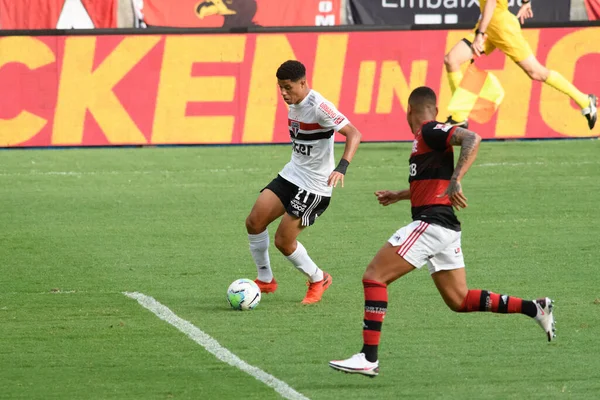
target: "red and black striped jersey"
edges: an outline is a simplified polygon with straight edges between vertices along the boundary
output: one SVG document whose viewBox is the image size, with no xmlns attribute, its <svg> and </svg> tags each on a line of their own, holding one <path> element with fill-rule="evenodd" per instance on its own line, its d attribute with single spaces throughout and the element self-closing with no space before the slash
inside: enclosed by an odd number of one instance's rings
<svg viewBox="0 0 600 400">
<path fill-rule="evenodd" d="M 409 174 L 411 209 L 413 220 L 420 220 L 460 232 L 460 223 L 457 219 L 448 196 L 438 197 L 446 191 L 454 170 L 454 158 L 453 149 L 449 142 L 453 133 L 456 128 L 436 121 L 430 121 L 423 124 L 420 130 L 416 133 L 409 161 Z"/>
</svg>

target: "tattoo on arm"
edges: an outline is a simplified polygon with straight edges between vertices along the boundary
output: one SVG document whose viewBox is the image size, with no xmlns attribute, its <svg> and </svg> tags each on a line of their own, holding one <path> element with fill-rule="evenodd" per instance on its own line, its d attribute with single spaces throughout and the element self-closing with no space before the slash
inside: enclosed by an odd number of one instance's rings
<svg viewBox="0 0 600 400">
<path fill-rule="evenodd" d="M 456 164 L 454 173 L 452 177 L 452 180 L 460 181 L 476 158 L 477 153 L 481 137 L 475 133 L 466 129 L 460 128 L 456 128 L 451 138 L 449 143 L 454 146 L 460 146 L 461 148 L 460 154 Z"/>
</svg>

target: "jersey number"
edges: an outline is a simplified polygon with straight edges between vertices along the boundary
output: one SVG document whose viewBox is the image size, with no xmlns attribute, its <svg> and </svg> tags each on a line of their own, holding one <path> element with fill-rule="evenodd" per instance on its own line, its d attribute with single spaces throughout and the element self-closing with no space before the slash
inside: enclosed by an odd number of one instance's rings
<svg viewBox="0 0 600 400">
<path fill-rule="evenodd" d="M 306 203 L 310 194 L 310 192 L 306 191 L 303 189 L 298 189 L 298 191 L 295 197 L 296 200 L 301 201 L 303 202 L 301 203 Z M 300 196 L 305 192 L 306 194 L 303 200 L 300 199 Z"/>
<path fill-rule="evenodd" d="M 301 201 L 306 204 L 306 200 L 308 200 L 308 196 L 310 196 L 310 192 L 307 190 L 302 189 L 298 189 L 298 193 L 296 193 L 296 200 Z M 300 200 L 300 195 L 301 197 L 303 192 L 304 194 L 306 191 L 306 195 L 304 196 L 304 200 Z"/>
<path fill-rule="evenodd" d="M 411 163 L 409 166 L 409 174 L 412 178 L 413 177 L 417 175 L 417 167 L 416 163 Z"/>
</svg>

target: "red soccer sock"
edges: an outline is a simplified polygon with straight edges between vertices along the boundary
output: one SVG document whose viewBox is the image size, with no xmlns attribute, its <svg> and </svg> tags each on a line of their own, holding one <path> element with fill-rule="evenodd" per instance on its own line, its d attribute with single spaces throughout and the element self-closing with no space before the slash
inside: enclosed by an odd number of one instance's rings
<svg viewBox="0 0 600 400">
<path fill-rule="evenodd" d="M 521 313 L 535 318 L 537 311 L 535 304 L 531 301 L 524 300 L 520 298 L 504 295 L 497 294 L 486 290 L 469 290 L 460 308 L 459 312 L 478 312 L 511 313 Z"/>
<path fill-rule="evenodd" d="M 388 297 L 386 284 L 370 280 L 363 280 L 365 302 L 363 328 L 363 349 L 360 351 L 365 354 L 366 359 L 371 362 L 377 361 L 377 353 L 380 340 L 381 329 L 384 317 L 387 310 L 387 305 Z"/>
</svg>

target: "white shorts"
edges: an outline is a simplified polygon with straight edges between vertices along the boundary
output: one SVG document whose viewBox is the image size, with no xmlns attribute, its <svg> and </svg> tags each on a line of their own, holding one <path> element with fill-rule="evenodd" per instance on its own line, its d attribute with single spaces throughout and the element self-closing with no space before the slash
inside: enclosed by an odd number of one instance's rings
<svg viewBox="0 0 600 400">
<path fill-rule="evenodd" d="M 434 224 L 430 224 L 417 220 L 395 232 L 388 242 L 394 246 L 399 246 L 397 252 L 403 258 L 416 268 L 421 268 L 426 262 L 430 274 L 443 270 L 452 270 L 464 267 L 464 260 L 461 248 L 461 232 L 454 231 Z"/>
</svg>

